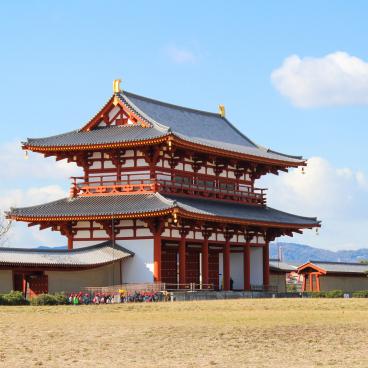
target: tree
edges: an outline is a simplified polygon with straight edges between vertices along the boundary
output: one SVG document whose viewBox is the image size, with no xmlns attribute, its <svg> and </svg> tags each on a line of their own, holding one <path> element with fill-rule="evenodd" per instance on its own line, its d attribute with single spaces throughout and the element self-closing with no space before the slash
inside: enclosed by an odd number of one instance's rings
<svg viewBox="0 0 368 368">
<path fill-rule="evenodd" d="M 11 220 L 7 220 L 2 214 L 0 217 L 0 246 L 2 246 L 6 241 L 6 235 L 9 231 L 11 227 L 12 223 Z"/>
</svg>

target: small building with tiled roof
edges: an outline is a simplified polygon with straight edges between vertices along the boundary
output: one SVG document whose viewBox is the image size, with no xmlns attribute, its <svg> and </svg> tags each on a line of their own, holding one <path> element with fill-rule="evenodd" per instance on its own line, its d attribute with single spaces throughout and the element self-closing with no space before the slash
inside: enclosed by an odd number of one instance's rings
<svg viewBox="0 0 368 368">
<path fill-rule="evenodd" d="M 256 180 L 269 173 L 276 174 L 307 165 L 302 157 L 279 153 L 254 143 L 226 119 L 224 106 L 220 105 L 218 113 L 207 112 L 170 104 L 120 90 L 120 80 L 115 80 L 112 96 L 93 118 L 74 131 L 44 138 L 32 138 L 23 143 L 23 149 L 75 163 L 81 168 L 82 176 L 72 178 L 70 197 L 29 207 L 11 208 L 7 215 L 10 219 L 27 222 L 32 226 L 58 231 L 67 238 L 69 252 L 109 240 L 135 253 L 122 264 L 122 283 L 163 282 L 186 288 L 189 283 L 201 287 L 229 290 L 231 277 L 235 282 L 234 289 L 250 290 L 255 287 L 267 290 L 270 285 L 269 242 L 282 235 L 290 235 L 321 226 L 317 218 L 290 214 L 267 206 L 266 189 L 256 188 Z"/>
<path fill-rule="evenodd" d="M 0 293 L 15 289 L 21 290 L 26 294 L 34 295 L 43 292 L 73 292 L 89 286 L 101 286 L 122 284 L 122 264 L 124 260 L 134 256 L 132 252 L 110 241 L 98 244 L 70 250 L 66 249 L 38 248 L 16 248 L 0 247 Z"/>
<path fill-rule="evenodd" d="M 302 291 L 321 291 L 342 290 L 348 292 L 363 290 L 368 290 L 368 264 L 339 262 L 315 261 L 310 261 L 298 267 L 298 273 L 303 275 L 303 282 Z"/>
</svg>

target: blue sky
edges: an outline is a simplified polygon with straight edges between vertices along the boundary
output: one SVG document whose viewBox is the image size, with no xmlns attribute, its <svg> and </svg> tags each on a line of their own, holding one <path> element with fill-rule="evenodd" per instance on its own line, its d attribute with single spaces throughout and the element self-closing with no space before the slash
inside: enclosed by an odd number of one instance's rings
<svg viewBox="0 0 368 368">
<path fill-rule="evenodd" d="M 15 143 L 29 137 L 46 136 L 78 128 L 95 113 L 110 95 L 112 79 L 123 77 L 122 89 L 162 100 L 205 110 L 216 111 L 219 103 L 225 104 L 228 118 L 247 135 L 258 143 L 282 152 L 312 157 L 311 171 L 302 177 L 292 173 L 289 180 L 285 177 L 266 179 L 264 183 L 275 188 L 270 193 L 270 203 L 282 209 L 321 217 L 326 225 L 318 238 L 309 234 L 296 240 L 331 249 L 368 247 L 362 227 L 368 225 L 364 209 L 368 203 L 368 176 L 367 151 L 368 84 L 366 80 L 368 55 L 366 44 L 368 26 L 366 19 L 368 5 L 363 1 L 348 5 L 342 1 L 329 2 L 313 1 L 303 4 L 293 1 L 270 2 L 220 1 L 134 1 L 66 1 L 62 2 L 18 1 L 0 4 L 0 100 L 2 104 L 2 118 L 0 142 L 2 154 L 0 160 L 7 169 L 2 175 L 0 186 L 0 206 L 30 204 L 62 193 L 68 186 L 68 169 L 59 165 L 54 174 L 52 159 L 43 163 L 34 155 L 25 163 L 20 161 L 21 152 L 15 149 Z M 28 246 L 30 242 L 49 241 L 46 234 L 43 239 L 33 230 L 31 235 L 17 235 L 8 241 L 13 245 Z M 345 73 L 334 70 L 336 63 L 345 67 Z M 297 54 L 296 71 L 289 58 Z M 23 227 L 19 234 L 28 234 Z M 32 196 L 27 188 L 33 188 Z"/>
</svg>

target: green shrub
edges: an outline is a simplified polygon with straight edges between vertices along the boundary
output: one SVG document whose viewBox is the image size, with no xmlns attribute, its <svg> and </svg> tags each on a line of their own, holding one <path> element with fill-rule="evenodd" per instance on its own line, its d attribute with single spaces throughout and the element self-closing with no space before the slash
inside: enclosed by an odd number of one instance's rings
<svg viewBox="0 0 368 368">
<path fill-rule="evenodd" d="M 314 298 L 343 298 L 344 296 L 344 292 L 341 290 L 330 290 L 332 291 L 312 292 L 308 292 L 306 293 L 309 297 Z"/>
<path fill-rule="evenodd" d="M 345 293 L 344 292 L 343 290 L 331 290 L 333 291 L 329 291 L 325 292 L 325 297 L 330 298 L 343 298 Z"/>
<path fill-rule="evenodd" d="M 22 292 L 18 291 L 12 291 L 6 294 L 1 294 L 0 297 L 0 305 L 26 305 L 30 303 L 23 297 L 23 296 Z"/>
<path fill-rule="evenodd" d="M 359 290 L 361 291 L 356 291 L 352 293 L 352 297 L 361 298 L 368 298 L 368 290 Z"/>
<path fill-rule="evenodd" d="M 31 298 L 30 304 L 34 306 L 47 305 L 58 305 L 67 304 L 67 299 L 63 294 L 59 293 L 57 294 L 42 294 L 35 296 Z"/>
</svg>

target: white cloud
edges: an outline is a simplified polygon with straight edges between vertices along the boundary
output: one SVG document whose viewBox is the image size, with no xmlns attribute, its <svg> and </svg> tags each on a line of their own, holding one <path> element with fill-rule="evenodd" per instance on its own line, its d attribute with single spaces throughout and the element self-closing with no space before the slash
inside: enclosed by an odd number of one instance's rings
<svg viewBox="0 0 368 368">
<path fill-rule="evenodd" d="M 302 174 L 300 169 L 283 174 L 278 177 L 272 176 L 263 179 L 262 183 L 269 188 L 268 199 L 269 205 L 278 209 L 304 216 L 317 216 L 322 222 L 322 227 L 320 231 L 320 236 L 315 236 L 315 232 L 307 231 L 302 235 L 297 235 L 294 240 L 286 237 L 286 241 L 294 241 L 315 246 L 334 250 L 339 249 L 354 249 L 368 247 L 368 241 L 364 235 L 364 229 L 368 228 L 368 218 L 366 214 L 368 203 L 368 182 L 366 174 L 362 171 L 355 171 L 349 168 L 335 168 L 326 159 L 315 157 L 308 160 L 308 165 L 305 169 L 305 175 Z"/>
<path fill-rule="evenodd" d="M 297 55 L 292 55 L 286 58 L 281 66 L 272 72 L 271 79 L 276 89 L 284 96 L 290 99 L 294 105 L 302 108 L 328 106 L 364 105 L 368 104 L 368 63 L 361 59 L 350 55 L 344 52 L 335 52 L 320 58 L 307 57 L 301 58 Z"/>
<path fill-rule="evenodd" d="M 39 204 L 62 198 L 68 195 L 69 179 L 70 176 L 80 175 L 80 170 L 73 164 L 69 164 L 64 161 L 57 161 L 53 158 L 49 158 L 45 159 L 42 154 L 31 153 L 28 160 L 24 160 L 24 153 L 20 148 L 20 143 L 11 142 L 0 144 L 0 165 L 2 168 L 2 175 L 0 183 L 0 212 L 7 211 L 11 207 L 22 207 Z M 6 246 L 31 247 L 36 247 L 42 245 L 65 245 L 65 239 L 58 233 L 47 230 L 39 231 L 38 227 L 34 227 L 28 228 L 26 223 L 13 223 L 12 227 L 7 237 Z"/>
<path fill-rule="evenodd" d="M 63 188 L 58 185 L 49 185 L 51 186 L 35 187 L 24 190 L 20 189 L 9 189 L 1 192 L 0 201 L 0 209 L 3 211 L 15 206 L 22 207 L 48 202 L 65 197 L 67 194 Z M 38 226 L 28 228 L 26 223 L 14 222 L 13 223 L 9 232 L 6 236 L 5 246 L 15 246 L 27 248 L 30 247 L 36 247 L 42 245 L 48 246 L 59 245 L 65 245 L 65 239 L 62 238 L 59 233 L 55 233 L 50 230 L 39 231 Z"/>
<path fill-rule="evenodd" d="M 176 46 L 172 45 L 166 48 L 166 53 L 170 60 L 178 64 L 193 64 L 197 62 L 198 58 L 194 52 L 184 48 L 180 48 Z"/>
<path fill-rule="evenodd" d="M 0 166 L 2 169 L 3 174 L 2 181 L 3 183 L 7 181 L 17 184 L 17 181 L 34 180 L 40 179 L 45 180 L 61 180 L 68 181 L 69 176 L 79 175 L 80 171 L 74 163 L 67 163 L 66 160 L 56 161 L 54 157 L 46 158 L 40 153 L 29 153 L 28 159 L 25 159 L 25 152 L 21 150 L 21 144 L 18 142 L 10 142 L 6 143 L 0 144 Z"/>
</svg>

